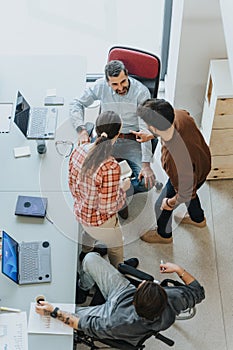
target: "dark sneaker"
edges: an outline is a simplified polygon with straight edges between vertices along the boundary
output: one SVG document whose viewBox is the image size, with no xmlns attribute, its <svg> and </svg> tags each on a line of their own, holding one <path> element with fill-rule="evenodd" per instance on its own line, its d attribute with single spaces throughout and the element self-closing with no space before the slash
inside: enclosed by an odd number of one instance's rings
<svg viewBox="0 0 233 350">
<path fill-rule="evenodd" d="M 124 261 L 125 264 L 135 268 L 137 268 L 137 267 L 139 264 L 139 260 L 136 258 L 131 258 Z"/>
<path fill-rule="evenodd" d="M 99 253 L 102 258 L 104 256 L 107 255 L 107 249 L 106 245 L 105 245 L 101 243 L 97 243 L 94 247 L 92 251 L 89 252 L 94 252 Z M 90 253 L 88 252 L 84 252 L 82 250 L 79 256 L 80 263 L 81 262 L 82 262 L 86 254 Z"/>
<path fill-rule="evenodd" d="M 128 211 L 128 206 L 125 207 L 119 211 L 118 210 L 118 214 L 122 219 L 126 220 L 127 219 L 129 214 Z"/>
<path fill-rule="evenodd" d="M 82 289 L 78 286 L 78 285 L 77 283 L 76 290 L 76 298 L 75 303 L 78 304 L 82 304 L 86 301 L 88 294 L 89 296 L 89 291 L 86 291 Z"/>
</svg>

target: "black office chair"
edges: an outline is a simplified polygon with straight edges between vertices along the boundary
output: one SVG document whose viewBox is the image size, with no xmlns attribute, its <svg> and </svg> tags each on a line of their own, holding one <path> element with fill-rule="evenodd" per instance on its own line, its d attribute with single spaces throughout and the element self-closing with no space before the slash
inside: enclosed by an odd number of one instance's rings
<svg viewBox="0 0 233 350">
<path fill-rule="evenodd" d="M 84 344 L 92 350 L 103 349 L 103 348 L 96 344 L 98 342 L 120 350 L 141 350 L 145 348 L 145 341 L 153 336 L 157 339 L 165 343 L 170 347 L 174 345 L 174 341 L 164 336 L 159 332 L 152 331 L 139 341 L 139 343 L 135 346 L 123 340 L 119 339 L 115 340 L 107 339 L 98 339 L 87 335 L 83 332 L 74 330 L 74 350 L 76 350 L 76 344 Z M 123 263 L 118 266 L 119 271 L 127 277 L 131 283 L 137 287 L 141 282 L 143 280 L 155 281 L 154 277 L 140 270 L 134 268 Z M 195 307 L 183 311 L 183 312 L 176 317 L 177 320 L 186 320 L 191 318 L 195 316 L 196 312 L 196 308 Z M 96 305 L 101 304 L 105 301 L 98 287 L 90 305 Z M 184 285 L 177 281 L 169 279 L 164 279 L 160 284 L 163 286 L 176 285 Z M 156 281 L 158 283 L 160 281 Z"/>
</svg>

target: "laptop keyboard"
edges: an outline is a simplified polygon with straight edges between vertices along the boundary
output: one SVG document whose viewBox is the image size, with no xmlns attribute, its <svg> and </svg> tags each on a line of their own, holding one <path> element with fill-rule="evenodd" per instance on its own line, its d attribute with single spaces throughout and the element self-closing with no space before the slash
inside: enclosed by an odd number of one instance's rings
<svg viewBox="0 0 233 350">
<path fill-rule="evenodd" d="M 30 136 L 44 135 L 46 127 L 46 117 L 48 112 L 48 108 L 37 108 L 37 107 L 32 109 L 31 121 L 30 130 Z"/>
<path fill-rule="evenodd" d="M 35 242 L 31 242 L 33 243 L 22 244 L 21 247 L 21 256 L 22 260 L 21 265 L 21 280 L 29 280 L 34 281 L 32 280 L 37 280 L 39 275 L 39 262 L 38 257 L 39 243 Z"/>
</svg>

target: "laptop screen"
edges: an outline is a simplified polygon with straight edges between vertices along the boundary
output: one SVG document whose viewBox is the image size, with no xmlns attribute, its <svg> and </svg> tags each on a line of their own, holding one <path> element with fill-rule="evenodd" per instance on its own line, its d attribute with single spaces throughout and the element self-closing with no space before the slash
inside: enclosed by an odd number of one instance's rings
<svg viewBox="0 0 233 350">
<path fill-rule="evenodd" d="M 17 283 L 18 283 L 18 243 L 5 232 L 3 230 L 2 235 L 2 273 L 4 274 L 12 280 Z"/>
<path fill-rule="evenodd" d="M 27 134 L 27 133 L 29 121 L 30 107 L 28 103 L 19 91 L 18 90 L 15 108 L 14 121 L 15 123 L 24 135 L 26 138 Z"/>
</svg>

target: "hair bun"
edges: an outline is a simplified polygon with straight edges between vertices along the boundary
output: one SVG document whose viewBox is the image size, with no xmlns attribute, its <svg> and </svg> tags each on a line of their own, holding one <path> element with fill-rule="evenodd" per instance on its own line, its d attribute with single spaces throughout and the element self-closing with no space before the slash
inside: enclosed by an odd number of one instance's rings
<svg viewBox="0 0 233 350">
<path fill-rule="evenodd" d="M 108 136 L 106 132 L 102 132 L 101 134 L 101 138 L 102 137 L 108 138 Z"/>
</svg>

